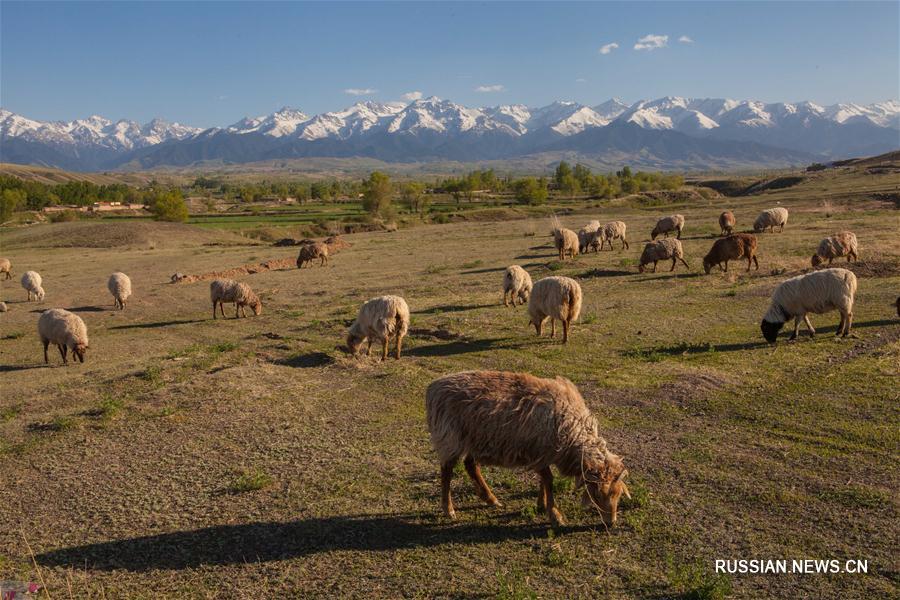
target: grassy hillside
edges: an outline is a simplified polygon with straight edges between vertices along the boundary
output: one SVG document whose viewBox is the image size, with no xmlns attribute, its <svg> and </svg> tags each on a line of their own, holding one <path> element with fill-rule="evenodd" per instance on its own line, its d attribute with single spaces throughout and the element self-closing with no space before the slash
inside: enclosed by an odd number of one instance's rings
<svg viewBox="0 0 900 600">
<path fill-rule="evenodd" d="M 46 184 L 65 183 L 71 181 L 85 181 L 100 185 L 122 183 L 130 185 L 143 186 L 155 179 L 161 183 L 174 184 L 186 182 L 185 178 L 163 173 L 139 172 L 130 173 L 122 172 L 108 172 L 100 173 L 67 171 L 54 168 L 6 163 L 0 163 L 0 175 L 7 175 L 14 176 L 27 181 L 34 181 Z"/>
<path fill-rule="evenodd" d="M 900 290 L 900 218 L 890 195 L 900 184 L 897 173 L 850 167 L 811 174 L 792 186 L 749 195 L 650 207 L 633 197 L 561 215 L 565 225 L 576 229 L 591 219 L 626 221 L 631 246 L 557 262 L 546 217 L 452 223 L 346 236 L 352 247 L 336 254 L 325 268 L 270 270 L 242 277 L 263 297 L 264 309 L 258 318 L 213 320 L 206 283 L 168 284 L 171 273 L 200 274 L 297 255 L 294 249 L 225 244 L 181 230 L 172 244 L 104 244 L 114 231 L 93 230 L 90 244 L 48 248 L 47 240 L 82 236 L 73 222 L 0 234 L 16 278 L 0 287 L 11 311 L 0 315 L 0 482 L 0 580 L 44 581 L 53 597 L 378 597 L 627 598 L 894 597 L 898 594 L 896 540 L 900 532 L 897 378 L 900 361 L 900 324 L 894 303 Z M 488 467 L 484 475 L 504 506 L 496 510 L 482 505 L 463 471 L 453 480 L 458 522 L 440 516 L 439 475 L 424 419 L 424 390 L 434 377 L 466 369 L 505 369 L 572 378 L 595 413 L 611 449 L 625 457 L 633 500 L 625 504 L 619 528 L 605 530 L 596 515 L 580 508 L 572 480 L 559 479 L 557 499 L 570 525 L 553 530 L 535 509 L 535 475 Z M 836 342 L 837 313 L 810 316 L 820 337 L 770 346 L 763 342 L 758 324 L 776 284 L 806 270 L 819 239 L 844 228 L 857 232 L 861 251 L 853 338 Z M 500 301 L 503 269 L 514 262 L 537 278 L 563 274 L 579 280 L 586 300 L 568 345 L 533 335 L 523 307 L 505 308 Z M 385 292 L 403 295 L 414 313 L 403 358 L 386 362 L 346 356 L 343 339 L 362 301 Z M 745 231 L 761 209 L 779 204 L 792 211 L 785 233 L 759 235 L 761 269 L 747 273 L 740 262 L 703 276 L 700 261 L 718 234 L 717 214 L 731 208 Z M 62 367 L 57 353 L 46 368 L 34 329 L 40 309 L 65 306 L 83 317 L 92 335 L 86 363 Z M 868 559 L 868 575 L 714 575 L 716 558 Z M 656 218 L 676 211 L 685 215 L 684 247 L 691 270 L 637 274 L 637 260 Z M 131 274 L 135 294 L 124 312 L 113 311 L 105 280 L 115 269 Z M 47 296 L 42 304 L 26 303 L 17 277 L 28 268 L 42 272 Z M 147 222 L 146 237 L 176 235 Z"/>
</svg>

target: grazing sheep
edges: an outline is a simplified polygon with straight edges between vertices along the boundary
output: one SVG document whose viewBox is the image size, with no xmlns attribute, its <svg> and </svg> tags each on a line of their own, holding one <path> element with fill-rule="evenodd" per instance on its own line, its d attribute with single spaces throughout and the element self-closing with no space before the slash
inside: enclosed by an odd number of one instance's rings
<svg viewBox="0 0 900 600">
<path fill-rule="evenodd" d="M 21 285 L 28 293 L 28 301 L 32 301 L 32 296 L 39 301 L 43 301 L 45 294 L 44 290 L 42 287 L 42 277 L 37 271 L 26 271 L 21 278 Z"/>
<path fill-rule="evenodd" d="M 674 271 L 676 265 L 676 261 L 680 260 L 689 270 L 690 268 L 683 258 L 683 248 L 681 242 L 677 239 L 664 239 L 648 243 L 644 247 L 640 260 L 639 268 L 639 272 L 643 273 L 647 264 L 653 262 L 653 272 L 656 272 L 658 261 L 672 259 L 672 267 L 669 272 Z"/>
<path fill-rule="evenodd" d="M 43 312 L 38 320 L 38 333 L 43 345 L 45 363 L 49 363 L 48 348 L 50 343 L 56 344 L 62 357 L 64 364 L 68 365 L 67 354 L 71 348 L 73 356 L 83 363 L 89 344 L 86 325 L 79 316 L 63 309 L 55 308 Z"/>
<path fill-rule="evenodd" d="M 110 277 L 108 281 L 108 289 L 114 298 L 116 309 L 124 310 L 128 299 L 132 293 L 131 282 L 130 278 L 125 274 L 121 272 L 115 272 Z"/>
<path fill-rule="evenodd" d="M 400 359 L 403 339 L 407 333 L 410 320 L 410 313 L 407 303 L 401 296 L 387 295 L 371 299 L 362 306 L 356 319 L 350 328 L 347 338 L 347 345 L 352 355 L 357 355 L 364 341 L 368 340 L 367 356 L 370 355 L 373 340 L 382 341 L 382 362 L 387 358 L 390 338 L 396 335 L 396 359 Z"/>
<path fill-rule="evenodd" d="M 775 343 L 779 332 L 786 322 L 793 317 L 795 324 L 791 340 L 797 337 L 801 320 L 805 322 L 811 337 L 816 334 L 808 318 L 808 313 L 822 314 L 834 310 L 840 311 L 841 320 L 835 336 L 846 337 L 850 332 L 852 321 L 852 312 L 857 285 L 857 278 L 853 272 L 840 268 L 829 268 L 790 278 L 780 284 L 772 294 L 771 303 L 761 322 L 761 330 L 766 340 L 771 343 Z"/>
<path fill-rule="evenodd" d="M 628 249 L 629 245 L 626 239 L 626 224 L 621 221 L 613 221 L 604 225 L 602 231 L 600 247 L 601 251 L 605 243 L 608 242 L 611 250 L 613 250 L 612 240 L 621 239 L 623 244 L 622 249 Z"/>
<path fill-rule="evenodd" d="M 512 265 L 506 269 L 504 277 L 504 305 L 508 306 L 511 299 L 513 306 L 527 302 L 533 286 L 531 277 L 526 270 L 517 265 Z"/>
<path fill-rule="evenodd" d="M 669 233 L 673 231 L 677 232 L 677 238 L 679 240 L 685 223 L 685 217 L 679 214 L 661 218 L 651 232 L 651 239 L 655 240 L 658 235 L 663 234 L 668 238 Z"/>
<path fill-rule="evenodd" d="M 4 275 L 4 280 L 8 280 L 12 278 L 12 268 L 10 260 L 6 258 L 0 258 L 0 274 Z"/>
<path fill-rule="evenodd" d="M 721 230 L 720 236 L 732 235 L 736 221 L 734 214 L 730 211 L 723 211 L 719 217 L 719 223 Z"/>
<path fill-rule="evenodd" d="M 571 278 L 559 276 L 553 276 L 539 280 L 533 287 L 528 303 L 528 310 L 531 324 L 535 327 L 537 335 L 541 336 L 544 321 L 549 317 L 551 321 L 551 337 L 555 337 L 555 320 L 561 320 L 563 327 L 563 343 L 567 343 L 571 323 L 577 320 L 580 313 L 582 301 L 582 291 L 578 282 Z"/>
<path fill-rule="evenodd" d="M 596 242 L 598 237 L 597 233 L 601 228 L 600 222 L 597 220 L 592 220 L 584 227 L 580 229 L 578 233 L 579 245 L 579 252 L 583 254 L 589 249 L 597 250 Z"/>
<path fill-rule="evenodd" d="M 210 284 L 210 293 L 213 309 L 213 318 L 217 319 L 216 308 L 220 308 L 222 316 L 225 318 L 224 303 L 235 303 L 235 318 L 242 316 L 247 317 L 245 306 L 250 306 L 255 315 L 260 315 L 262 310 L 262 304 L 259 298 L 247 284 L 229 279 L 215 279 Z"/>
<path fill-rule="evenodd" d="M 553 234 L 555 246 L 559 253 L 559 260 L 564 260 L 568 254 L 573 258 L 579 254 L 579 239 L 578 234 L 571 230 L 563 228 L 558 228 L 553 230 Z"/>
<path fill-rule="evenodd" d="M 758 244 L 756 236 L 751 234 L 739 233 L 716 240 L 709 252 L 703 259 L 703 264 L 706 274 L 710 273 L 712 266 L 717 265 L 721 266 L 724 261 L 724 271 L 727 272 L 729 260 L 736 260 L 744 258 L 748 261 L 747 271 L 750 272 L 751 264 L 755 264 L 757 270 L 759 269 L 758 260 L 756 256 Z"/>
<path fill-rule="evenodd" d="M 827 258 L 829 267 L 835 258 L 846 256 L 848 264 L 851 260 L 858 260 L 858 242 L 855 234 L 848 231 L 844 231 L 824 239 L 819 244 L 816 254 L 812 256 L 811 261 L 813 268 L 819 267 Z"/>
<path fill-rule="evenodd" d="M 578 488 L 584 485 L 583 506 L 598 508 L 604 524 L 615 525 L 619 500 L 622 495 L 631 498 L 624 480 L 628 473 L 619 457 L 609 451 L 605 440 L 599 435 L 597 421 L 590 412 L 576 386 L 566 378 L 543 379 L 524 373 L 489 371 L 470 371 L 448 375 L 434 380 L 426 390 L 426 417 L 433 447 L 441 465 L 443 511 L 448 518 L 456 518 L 450 490 L 455 465 L 461 459 L 476 488 L 479 497 L 489 505 L 501 505 L 482 477 L 480 464 L 533 470 L 541 479 L 536 507 L 540 513 L 546 511 L 554 525 L 564 525 L 564 518 L 555 505 L 551 465 L 555 465 L 562 475 L 576 478 Z"/>
<path fill-rule="evenodd" d="M 300 249 L 296 263 L 298 268 L 302 268 L 304 263 L 311 262 L 317 258 L 321 259 L 320 265 L 323 266 L 327 263 L 329 254 L 328 246 L 326 244 L 319 242 L 313 242 L 315 243 L 305 244 Z"/>
<path fill-rule="evenodd" d="M 170 282 L 174 284 L 179 282 L 183 280 L 187 277 L 186 275 L 180 272 L 175 272 L 170 278 Z"/>
<path fill-rule="evenodd" d="M 783 229 L 788 220 L 789 214 L 787 209 L 782 207 L 777 207 L 764 210 L 757 218 L 753 227 L 755 232 L 763 232 L 767 228 L 774 233 L 774 228 L 779 226 L 779 232 L 783 232 Z"/>
</svg>

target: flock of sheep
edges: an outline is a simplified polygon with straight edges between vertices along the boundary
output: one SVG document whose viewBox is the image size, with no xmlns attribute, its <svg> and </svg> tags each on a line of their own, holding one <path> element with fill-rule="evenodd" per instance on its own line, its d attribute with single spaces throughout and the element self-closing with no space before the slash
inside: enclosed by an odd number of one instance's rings
<svg viewBox="0 0 900 600">
<path fill-rule="evenodd" d="M 609 451 L 594 419 L 575 385 L 565 378 L 541 379 L 525 373 L 470 371 L 437 378 L 426 391 L 426 415 L 432 443 L 441 464 L 442 509 L 448 518 L 456 516 L 449 488 L 456 464 L 461 458 L 481 500 L 496 507 L 500 504 L 481 475 L 480 464 L 527 468 L 539 476 L 538 510 L 547 513 L 554 524 L 565 522 L 554 504 L 552 464 L 564 475 L 575 477 L 578 487 L 584 487 L 583 504 L 597 508 L 605 525 L 615 524 L 619 499 L 629 491 L 623 480 L 628 472 L 619 457 Z M 793 317 L 796 323 L 791 339 L 796 338 L 801 319 L 815 335 L 807 314 L 840 310 L 841 323 L 836 334 L 846 336 L 850 333 L 857 279 L 850 270 L 829 267 L 785 280 L 774 291 L 760 327 L 766 340 L 774 344 L 779 330 Z M 533 283 L 530 274 L 518 264 L 507 267 L 503 280 L 503 305 L 525 305 L 538 337 L 548 317 L 551 321 L 551 337 L 555 336 L 557 319 L 562 324 L 562 343 L 568 342 L 572 323 L 578 319 L 583 299 L 580 283 L 569 277 L 550 276 Z M 345 338 L 348 350 L 356 356 L 366 341 L 368 354 L 374 341 L 382 345 L 382 361 L 387 358 L 391 339 L 395 340 L 395 358 L 400 359 L 403 339 L 409 330 L 410 312 L 405 299 L 390 294 L 366 301 Z M 82 363 L 88 346 L 87 328 L 81 317 L 57 307 L 43 312 L 38 320 L 38 333 L 43 345 L 45 363 L 49 344 L 57 345 L 66 365 L 68 349 Z M 595 220 L 577 232 L 562 227 L 554 218 L 553 239 L 561 261 L 591 250 L 598 252 L 620 239 L 623 251 L 629 249 L 624 221 L 613 221 L 603 226 Z M 728 261 L 743 259 L 759 268 L 756 235 L 734 232 L 735 216 L 726 210 L 719 218 L 721 234 L 702 261 L 707 274 L 715 264 L 727 271 Z M 680 238 L 686 222 L 682 214 L 659 219 L 642 251 L 638 270 L 643 273 L 648 265 L 671 259 L 673 271 L 678 261 L 688 268 Z M 209 284 L 214 319 L 218 308 L 225 317 L 224 304 L 235 304 L 235 318 L 246 315 L 246 307 L 261 315 L 262 303 L 247 283 L 218 278 Z M 858 243 L 854 233 L 842 232 L 822 240 L 811 261 L 814 268 L 845 255 L 848 261 L 858 259 Z M 754 231 L 783 231 L 789 212 L 780 207 L 763 211 L 754 224 Z M 119 310 L 124 310 L 132 288 L 128 275 L 116 272 L 109 277 L 108 288 Z M 318 259 L 323 266 L 328 261 L 328 246 L 320 243 L 304 244 L 297 259 L 297 268 Z M 44 300 L 41 275 L 30 270 L 20 278 L 30 300 Z M 0 274 L 11 279 L 11 261 L 0 258 Z"/>
</svg>

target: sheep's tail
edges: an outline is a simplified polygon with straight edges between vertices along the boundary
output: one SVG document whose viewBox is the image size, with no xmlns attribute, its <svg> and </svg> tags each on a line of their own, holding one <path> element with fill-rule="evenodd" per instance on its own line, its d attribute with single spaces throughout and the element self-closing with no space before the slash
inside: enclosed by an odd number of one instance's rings
<svg viewBox="0 0 900 600">
<path fill-rule="evenodd" d="M 573 287 L 569 289 L 568 294 L 569 294 L 568 311 L 568 321 L 573 321 L 577 319 L 581 309 L 582 297 L 578 290 Z"/>
</svg>

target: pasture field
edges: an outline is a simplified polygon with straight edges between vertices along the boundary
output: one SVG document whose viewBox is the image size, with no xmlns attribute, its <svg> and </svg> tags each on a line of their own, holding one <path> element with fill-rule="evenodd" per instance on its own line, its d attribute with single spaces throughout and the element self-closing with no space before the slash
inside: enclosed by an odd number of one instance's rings
<svg viewBox="0 0 900 600">
<path fill-rule="evenodd" d="M 225 230 L 109 220 L 91 224 L 90 245 L 77 222 L 0 232 L 1 253 L 13 260 L 14 278 L 0 288 L 10 310 L 0 317 L 0 580 L 36 581 L 54 598 L 494 597 L 539 598 L 870 598 L 898 596 L 900 320 L 893 305 L 900 293 L 900 220 L 895 205 L 877 194 L 897 194 L 899 174 L 852 169 L 823 174 L 795 186 L 747 197 L 717 198 L 695 204 L 642 208 L 615 201 L 561 215 L 564 224 L 576 230 L 591 219 L 626 221 L 631 249 L 592 253 L 558 264 L 546 218 L 456 223 L 346 236 L 352 247 L 334 255 L 326 267 L 269 271 L 243 277 L 262 297 L 265 307 L 258 318 L 212 320 L 208 283 L 169 284 L 171 273 L 199 274 L 297 254 L 295 249 L 259 245 Z M 440 513 L 438 469 L 424 420 L 424 388 L 437 376 L 466 369 L 514 370 L 573 379 L 597 417 L 611 449 L 625 457 L 633 499 L 622 507 L 619 526 L 606 531 L 597 516 L 581 508 L 571 480 L 557 478 L 557 502 L 569 525 L 555 530 L 535 511 L 536 475 L 487 467 L 485 475 L 504 507 L 484 506 L 461 468 L 453 486 L 459 520 L 448 522 Z M 848 228 L 861 240 L 853 339 L 833 340 L 838 313 L 810 317 L 820 336 L 788 344 L 786 331 L 775 348 L 764 343 L 758 325 L 775 285 L 805 270 L 820 238 Z M 568 345 L 535 335 L 522 308 L 501 305 L 503 269 L 516 262 L 536 279 L 553 274 L 576 277 L 584 291 L 584 308 Z M 403 295 L 413 311 L 402 360 L 351 359 L 342 349 L 346 332 L 363 300 L 386 293 Z M 784 234 L 760 234 L 760 271 L 745 272 L 745 262 L 704 276 L 700 262 L 718 233 L 717 216 L 725 208 L 735 211 L 738 231 L 747 230 L 760 210 L 779 204 L 792 211 Z M 91 334 L 86 363 L 62 367 L 57 352 L 45 368 L 35 326 L 40 309 L 65 307 L 83 316 Z M 715 575 L 714 559 L 867 559 L 869 574 Z M 685 214 L 684 248 L 691 270 L 637 274 L 637 260 L 657 216 Z M 114 311 L 105 281 L 115 269 L 130 274 L 135 292 L 124 312 Z M 17 280 L 28 268 L 43 273 L 45 302 L 28 304 Z"/>
</svg>

